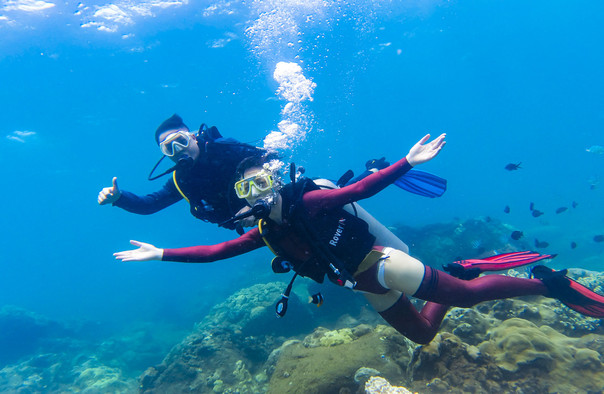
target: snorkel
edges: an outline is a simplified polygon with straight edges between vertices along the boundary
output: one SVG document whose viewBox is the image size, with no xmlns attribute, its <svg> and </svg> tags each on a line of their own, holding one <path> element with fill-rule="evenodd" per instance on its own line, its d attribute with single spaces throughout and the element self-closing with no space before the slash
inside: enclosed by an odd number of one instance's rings
<svg viewBox="0 0 604 394">
<path fill-rule="evenodd" d="M 153 174 L 162 161 L 166 156 L 164 155 L 160 158 L 151 171 L 148 177 L 148 181 L 153 181 L 177 170 L 186 170 L 192 168 L 194 164 L 194 159 L 187 154 L 183 154 L 178 160 L 175 165 L 169 168 L 160 174 L 155 176 Z"/>
</svg>

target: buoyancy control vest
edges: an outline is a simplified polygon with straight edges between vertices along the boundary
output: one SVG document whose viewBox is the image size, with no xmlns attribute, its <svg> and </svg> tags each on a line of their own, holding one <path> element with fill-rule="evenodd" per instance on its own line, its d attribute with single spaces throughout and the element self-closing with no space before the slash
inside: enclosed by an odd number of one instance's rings
<svg viewBox="0 0 604 394">
<path fill-rule="evenodd" d="M 310 179 L 304 178 L 299 181 L 285 186 L 281 189 L 283 223 L 279 224 L 269 219 L 262 219 L 259 224 L 260 232 L 264 240 L 278 258 L 288 262 L 292 268 L 298 275 L 310 278 L 319 283 L 323 283 L 325 275 L 336 284 L 343 285 L 341 275 L 349 275 L 356 271 L 358 266 L 373 247 L 375 237 L 370 233 L 368 224 L 357 216 L 345 211 L 342 207 L 319 213 L 311 218 L 303 205 L 302 198 L 304 193 L 321 188 Z"/>
<path fill-rule="evenodd" d="M 244 200 L 237 198 L 233 187 L 235 179 L 236 168 L 243 159 L 254 156 L 261 156 L 267 152 L 260 148 L 240 142 L 231 138 L 223 138 L 215 126 L 209 128 L 202 125 L 196 140 L 200 151 L 200 156 L 191 168 L 177 169 L 173 174 L 173 181 L 181 195 L 189 202 L 191 214 L 199 219 L 213 223 L 220 223 L 230 218 L 247 204 Z M 224 227 L 235 229 L 235 223 Z"/>
</svg>

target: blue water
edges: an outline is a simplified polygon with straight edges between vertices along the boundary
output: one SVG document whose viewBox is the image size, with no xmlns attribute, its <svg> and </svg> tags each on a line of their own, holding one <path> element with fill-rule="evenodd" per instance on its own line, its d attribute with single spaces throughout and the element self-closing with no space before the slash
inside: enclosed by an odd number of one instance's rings
<svg viewBox="0 0 604 394">
<path fill-rule="evenodd" d="M 285 153 L 313 175 L 336 178 L 349 168 L 361 173 L 367 159 L 384 156 L 394 162 L 425 134 L 447 133 L 448 144 L 439 157 L 421 168 L 449 179 L 449 189 L 443 197 L 429 201 L 392 187 L 362 204 L 386 225 L 401 223 L 415 226 L 486 216 L 497 218 L 551 245 L 546 252 L 559 254 L 556 264 L 602 270 L 604 243 L 595 243 L 592 236 L 604 233 L 603 183 L 592 188 L 589 183 L 604 182 L 604 155 L 585 151 L 593 145 L 604 145 L 604 54 L 603 5 L 597 2 L 505 1 L 280 2 L 258 1 L 239 3 L 196 1 L 161 8 L 139 3 L 150 15 L 135 12 L 119 1 L 123 19 L 110 21 L 97 13 L 112 3 L 1 1 L 0 6 L 0 164 L 5 174 L 0 200 L 2 268 L 0 279 L 0 306 L 13 305 L 56 319 L 95 321 L 122 327 L 142 322 L 191 327 L 209 307 L 237 289 L 267 278 L 269 254 L 266 250 L 220 263 L 192 265 L 161 262 L 119 263 L 111 253 L 129 248 L 130 238 L 168 247 L 213 243 L 231 238 L 235 234 L 191 218 L 185 201 L 152 216 L 138 216 L 96 203 L 97 193 L 117 175 L 120 188 L 142 194 L 159 190 L 163 181 L 147 182 L 147 174 L 160 155 L 152 136 L 157 125 L 175 112 L 193 129 L 203 122 L 217 126 L 224 135 L 261 145 L 266 134 L 277 129 L 286 101 L 276 94 L 279 85 L 272 76 L 278 61 L 299 64 L 305 77 L 316 84 L 311 101 L 302 102 L 304 140 Z M 547 213 L 538 219 L 530 216 L 528 203 Z M 574 201 L 579 205 L 557 216 L 553 211 Z M 508 173 L 503 166 L 522 161 L 522 170 Z M 505 205 L 512 207 L 509 215 L 502 213 Z M 570 250 L 571 240 L 580 246 Z"/>
</svg>

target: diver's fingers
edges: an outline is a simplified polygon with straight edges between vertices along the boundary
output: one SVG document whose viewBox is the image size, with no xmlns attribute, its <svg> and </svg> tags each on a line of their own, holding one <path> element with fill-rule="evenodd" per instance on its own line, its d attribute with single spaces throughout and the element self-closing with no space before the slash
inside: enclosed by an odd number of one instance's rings
<svg viewBox="0 0 604 394">
<path fill-rule="evenodd" d="M 433 157 L 437 156 L 446 143 L 447 142 L 442 142 L 442 143 L 438 145 L 438 146 L 434 148 L 432 152 L 433 152 Z"/>
<path fill-rule="evenodd" d="M 121 252 L 117 252 L 113 254 L 114 257 L 119 260 L 126 261 L 126 260 L 130 254 L 131 251 L 123 251 Z"/>
<path fill-rule="evenodd" d="M 110 188 L 104 188 L 99 192 L 98 196 L 98 200 L 99 204 L 101 204 L 105 203 L 110 193 Z"/>
<path fill-rule="evenodd" d="M 141 261 L 141 259 L 131 256 L 127 257 L 126 257 L 122 259 L 123 262 L 140 261 Z"/>
<path fill-rule="evenodd" d="M 143 243 L 135 240 L 130 240 L 130 243 L 135 246 L 142 247 L 143 245 Z"/>
<path fill-rule="evenodd" d="M 120 258 L 118 257 L 115 258 L 118 259 L 122 261 L 123 262 L 139 261 L 140 260 L 132 257 L 122 257 Z"/>
<path fill-rule="evenodd" d="M 430 134 L 426 134 L 417 144 L 418 145 L 422 145 L 427 141 L 429 140 L 430 136 Z"/>
<path fill-rule="evenodd" d="M 113 177 L 112 182 L 113 186 L 113 190 L 115 191 L 119 191 L 119 188 L 117 182 L 117 177 Z"/>
<path fill-rule="evenodd" d="M 433 141 L 433 147 L 440 150 L 446 143 L 445 139 L 446 135 L 446 133 L 443 133 Z"/>
<path fill-rule="evenodd" d="M 440 134 L 442 135 L 438 137 L 425 145 L 427 151 L 437 152 L 441 149 L 444 144 L 444 135 Z"/>
<path fill-rule="evenodd" d="M 113 254 L 116 259 L 119 260 L 126 262 L 129 261 L 143 261 L 145 260 L 143 252 L 142 253 L 140 249 L 135 249 L 137 250 L 133 250 L 118 252 Z"/>
</svg>

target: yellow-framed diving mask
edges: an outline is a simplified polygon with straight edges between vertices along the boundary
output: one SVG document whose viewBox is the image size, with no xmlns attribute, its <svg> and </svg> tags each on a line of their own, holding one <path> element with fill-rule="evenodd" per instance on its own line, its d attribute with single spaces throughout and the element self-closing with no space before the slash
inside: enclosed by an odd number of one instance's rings
<svg viewBox="0 0 604 394">
<path fill-rule="evenodd" d="M 247 198 L 251 195 L 252 190 L 252 186 L 256 188 L 256 190 L 260 192 L 264 192 L 272 188 L 274 183 L 274 176 L 264 170 L 255 175 L 241 180 L 235 183 L 234 187 L 236 192 L 237 196 L 242 199 Z"/>
</svg>

